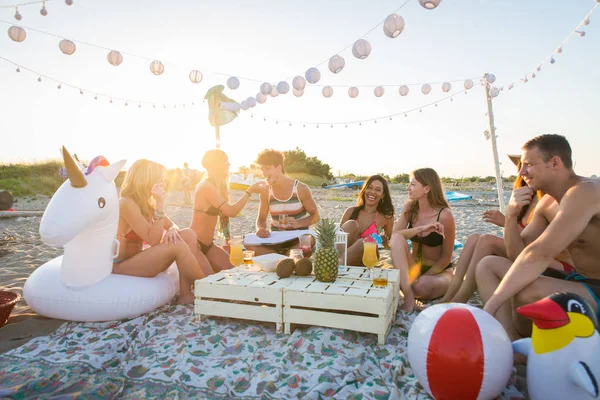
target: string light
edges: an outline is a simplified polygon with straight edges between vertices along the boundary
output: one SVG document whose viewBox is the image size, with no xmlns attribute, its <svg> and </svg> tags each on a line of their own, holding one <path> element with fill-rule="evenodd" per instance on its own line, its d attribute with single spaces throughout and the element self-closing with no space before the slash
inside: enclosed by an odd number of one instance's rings
<svg viewBox="0 0 600 400">
<path fill-rule="evenodd" d="M 14 17 L 17 21 L 21 21 L 22 20 L 22 16 L 19 12 L 18 7 L 15 7 L 15 13 Z"/>
<path fill-rule="evenodd" d="M 47 16 L 48 12 L 45 5 L 45 1 L 44 1 L 41 9 L 40 10 L 40 14 L 43 16 Z"/>
</svg>

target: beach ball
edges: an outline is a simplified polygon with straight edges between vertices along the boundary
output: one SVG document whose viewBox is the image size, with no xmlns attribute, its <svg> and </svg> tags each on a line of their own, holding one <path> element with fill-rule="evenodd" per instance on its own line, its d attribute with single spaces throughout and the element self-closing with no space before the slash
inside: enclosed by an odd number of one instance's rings
<svg viewBox="0 0 600 400">
<path fill-rule="evenodd" d="M 492 399 L 501 394 L 512 374 L 513 360 L 512 345 L 504 329 L 498 321 L 488 313 L 480 309 L 465 304 L 445 303 L 432 306 L 420 313 L 413 323 L 408 336 L 408 358 L 416 377 L 425 390 L 434 398 L 438 400 L 444 399 L 481 400 Z"/>
</svg>

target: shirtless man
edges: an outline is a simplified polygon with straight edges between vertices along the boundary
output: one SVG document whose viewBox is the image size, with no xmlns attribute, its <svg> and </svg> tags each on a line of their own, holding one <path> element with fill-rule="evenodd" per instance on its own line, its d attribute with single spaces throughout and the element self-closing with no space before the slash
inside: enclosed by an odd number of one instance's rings
<svg viewBox="0 0 600 400">
<path fill-rule="evenodd" d="M 486 257 L 477 265 L 476 274 L 478 288 L 485 305 L 484 309 L 499 320 L 512 340 L 531 335 L 531 323 L 516 314 L 515 309 L 521 305 L 534 302 L 553 293 L 562 291 L 575 293 L 585 298 L 597 313 L 600 300 L 600 269 L 597 264 L 600 259 L 600 181 L 576 175 L 572 168 L 571 149 L 566 139 L 559 135 L 541 135 L 530 140 L 522 148 L 522 167 L 519 173 L 523 176 L 529 187 L 529 192 L 525 187 L 516 202 L 522 205 L 529 202 L 535 190 L 542 190 L 548 195 L 537 205 L 532 222 L 523 232 L 526 245 L 513 263 L 509 259 L 493 256 Z M 562 268 L 557 268 L 555 258 L 566 249 L 571 254 L 573 267 L 562 262 Z M 519 207 L 507 210 L 507 227 L 514 224 Z M 505 233 L 511 235 L 510 227 Z"/>
</svg>

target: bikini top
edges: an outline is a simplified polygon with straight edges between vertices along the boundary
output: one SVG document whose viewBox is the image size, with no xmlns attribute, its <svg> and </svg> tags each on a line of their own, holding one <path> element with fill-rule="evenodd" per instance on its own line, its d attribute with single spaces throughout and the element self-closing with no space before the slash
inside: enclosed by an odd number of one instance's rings
<svg viewBox="0 0 600 400">
<path fill-rule="evenodd" d="M 220 208 L 226 201 L 225 199 L 218 208 L 212 207 L 214 206 L 208 206 L 210 207 L 206 210 L 203 210 L 193 209 L 194 212 L 201 213 L 205 214 L 209 216 L 219 216 L 221 212 L 220 213 Z"/>
<path fill-rule="evenodd" d="M 143 239 L 136 233 L 132 230 L 125 235 L 124 236 L 125 239 L 135 241 L 143 241 Z"/>
<path fill-rule="evenodd" d="M 442 245 L 444 239 L 442 235 L 436 232 L 432 232 L 425 236 L 421 236 L 417 235 L 409 239 L 413 242 L 421 244 L 432 247 L 437 247 Z M 438 214 L 437 221 L 439 222 L 440 217 L 443 207 Z M 408 229 L 412 228 L 412 222 L 409 222 Z"/>
<path fill-rule="evenodd" d="M 376 212 L 375 219 L 372 224 L 367 227 L 360 235 L 360 238 L 365 238 L 370 236 L 375 233 L 376 235 L 378 232 L 376 223 L 378 215 L 378 212 Z M 361 210 L 357 207 L 355 207 L 350 217 L 350 219 L 355 220 L 358 222 L 358 216 Z"/>
</svg>

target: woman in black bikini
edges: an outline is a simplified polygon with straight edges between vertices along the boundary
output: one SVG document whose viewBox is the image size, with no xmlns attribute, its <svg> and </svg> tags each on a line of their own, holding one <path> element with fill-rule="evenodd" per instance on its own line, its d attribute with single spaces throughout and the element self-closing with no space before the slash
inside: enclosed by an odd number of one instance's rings
<svg viewBox="0 0 600 400">
<path fill-rule="evenodd" d="M 362 266 L 363 244 L 363 240 L 368 237 L 374 234 L 379 234 L 382 230 L 384 234 L 382 237 L 385 245 L 391 235 L 393 228 L 395 211 L 393 206 L 389 188 L 386 180 L 381 175 L 373 175 L 368 178 L 363 185 L 357 199 L 357 204 L 353 207 L 349 207 L 344 213 L 340 222 L 341 227 L 344 231 L 349 233 L 348 239 L 347 260 L 348 265 Z"/>
<path fill-rule="evenodd" d="M 455 233 L 455 221 L 451 210 L 445 198 L 442 183 L 436 171 L 430 168 L 415 169 L 411 174 L 408 189 L 409 200 L 405 205 L 394 227 L 394 231 L 390 242 L 393 265 L 400 270 L 400 284 L 404 297 L 403 311 L 414 311 L 416 298 L 426 300 L 440 297 L 446 292 L 452 277 L 452 267 L 451 260 L 453 252 Z M 412 251 L 409 250 L 407 239 L 412 241 Z"/>
<path fill-rule="evenodd" d="M 197 185 L 194 195 L 193 214 L 190 228 L 196 233 L 198 246 L 196 258 L 203 270 L 207 275 L 220 270 L 229 269 L 233 267 L 229 260 L 229 256 L 227 252 L 213 242 L 215 228 L 219 222 L 219 230 L 229 239 L 229 218 L 237 216 L 247 203 L 252 194 L 261 192 L 266 186 L 262 182 L 256 183 L 247 190 L 238 201 L 233 204 L 228 204 L 229 192 L 228 181 L 230 164 L 227 156 L 222 150 L 208 150 L 201 161 L 207 172 L 207 177 Z"/>
</svg>

